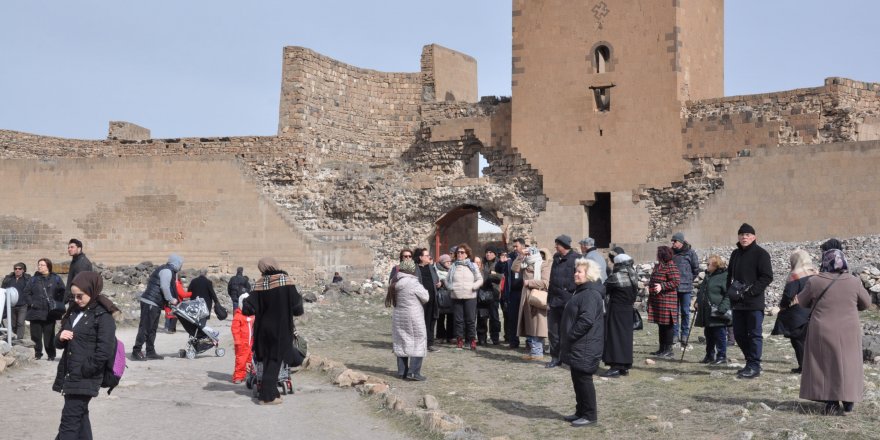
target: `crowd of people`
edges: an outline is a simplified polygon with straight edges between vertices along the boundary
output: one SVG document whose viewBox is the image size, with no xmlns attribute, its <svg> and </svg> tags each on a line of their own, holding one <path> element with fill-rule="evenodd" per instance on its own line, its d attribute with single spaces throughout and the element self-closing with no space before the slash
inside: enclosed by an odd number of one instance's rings
<svg viewBox="0 0 880 440">
<path fill-rule="evenodd" d="M 434 259 L 428 248 L 402 249 L 390 276 L 385 305 L 392 308 L 393 351 L 397 358 L 397 376 L 403 380 L 424 381 L 423 364 L 428 352 L 436 352 L 444 342 L 457 349 L 472 350 L 491 344 L 517 349 L 525 340 L 524 362 L 541 362 L 545 368 L 569 367 L 576 400 L 575 412 L 564 419 L 576 427 L 596 425 L 599 417 L 593 375 L 620 379 L 633 369 L 633 333 L 642 316 L 634 307 L 640 293 L 640 280 L 632 258 L 621 247 L 613 247 L 605 257 L 588 236 L 574 250 L 571 237 L 560 235 L 554 241 L 554 252 L 531 245 L 523 238 L 513 239 L 510 251 L 489 246 L 481 258 L 464 242 Z M 681 233 L 674 234 L 670 246 L 658 246 L 655 265 L 647 283 L 647 321 L 657 325 L 658 349 L 649 355 L 672 359 L 676 345 L 688 350 L 691 326 L 704 328 L 705 354 L 700 364 L 727 364 L 729 346 L 737 345 L 746 362 L 736 377 L 748 380 L 761 376 L 765 293 L 773 278 L 770 254 L 757 243 L 755 228 L 745 223 L 739 228 L 736 248 L 727 259 L 715 253 L 706 257 L 706 274 L 693 296 L 701 259 Z M 102 293 L 103 281 L 83 252 L 81 241 L 72 238 L 67 246 L 71 261 L 66 284 L 55 271 L 51 259 L 40 258 L 32 275 L 24 263 L 16 263 L 1 285 L 21 291 L 8 326 L 18 339 L 24 336 L 28 320 L 36 358 L 53 361 L 62 349 L 54 390 L 64 393 L 65 402 L 58 438 L 90 436 L 88 405 L 101 386 L 102 367 L 115 351 L 115 323 L 111 316 L 120 310 Z M 825 403 L 825 414 L 850 414 L 865 392 L 858 313 L 872 303 L 859 278 L 850 273 L 841 243 L 833 238 L 822 245 L 821 265 L 817 268 L 808 252 L 800 248 L 790 255 L 790 270 L 779 305 L 780 311 L 773 333 L 789 337 L 798 365 L 790 372 L 801 375 L 801 398 Z M 291 279 L 273 258 L 262 258 L 258 265 L 261 276 L 253 285 L 240 267 L 227 285 L 234 311 L 233 332 L 236 355 L 233 383 L 241 383 L 252 360 L 261 364 L 263 375 L 273 384 L 281 369 L 302 361 L 294 345 L 297 332 L 292 318 L 303 314 L 303 301 Z M 137 361 L 162 359 L 154 347 L 161 312 L 188 297 L 220 306 L 212 283 L 202 270 L 185 291 L 179 275 L 184 259 L 174 254 L 152 272 L 140 297 L 140 322 L 130 358 Z M 277 386 L 259 387 L 258 403 L 275 404 L 282 402 Z M 164 330 L 170 333 L 176 328 L 171 314 Z"/>
<path fill-rule="evenodd" d="M 426 354 L 437 351 L 444 340 L 451 348 L 473 350 L 490 343 L 516 349 L 525 341 L 524 361 L 540 361 L 546 369 L 568 365 L 576 398 L 575 413 L 564 418 L 574 426 L 591 426 L 598 421 L 594 374 L 613 379 L 628 375 L 633 366 L 633 333 L 642 316 L 634 306 L 640 294 L 640 281 L 633 259 L 620 247 L 611 248 L 606 259 L 589 236 L 579 242 L 579 251 L 572 248 L 572 238 L 562 234 L 554 240 L 554 253 L 532 246 L 523 238 L 513 239 L 510 251 L 488 246 L 482 258 L 465 242 L 434 259 L 428 248 L 402 249 L 390 277 L 385 306 L 394 307 L 392 320 L 393 350 L 398 360 L 397 377 L 407 380 L 426 381 L 422 371 Z M 736 249 L 726 258 L 716 254 L 706 256 L 706 276 L 698 283 L 701 259 L 681 232 L 673 235 L 671 244 L 657 247 L 656 263 L 647 282 L 646 321 L 657 325 L 658 348 L 649 355 L 672 360 L 676 349 L 690 350 L 692 327 L 702 327 L 705 352 L 701 364 L 720 365 L 728 363 L 728 346 L 738 346 L 746 363 L 735 376 L 746 381 L 762 375 L 763 323 L 767 289 L 774 277 L 769 253 L 756 242 L 756 229 L 745 223 L 738 229 Z M 801 398 L 824 402 L 827 414 L 848 414 L 861 399 L 864 387 L 858 312 L 870 306 L 870 298 L 858 278 L 849 273 L 840 241 L 833 239 L 822 245 L 822 267 L 815 268 L 807 251 L 800 249 L 791 255 L 791 271 L 779 305 L 781 309 L 774 333 L 790 338 L 799 366 L 791 371 L 801 375 Z M 600 362 L 608 367 L 600 373 Z"/>
</svg>

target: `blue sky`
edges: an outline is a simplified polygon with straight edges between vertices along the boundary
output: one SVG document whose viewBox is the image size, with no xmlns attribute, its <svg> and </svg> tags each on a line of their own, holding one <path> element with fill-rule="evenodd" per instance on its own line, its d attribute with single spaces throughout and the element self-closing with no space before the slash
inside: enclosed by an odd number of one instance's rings
<svg viewBox="0 0 880 440">
<path fill-rule="evenodd" d="M 98 139 L 105 138 L 108 120 L 127 120 L 150 128 L 154 137 L 241 135 L 274 135 L 277 129 L 277 120 L 282 46 L 302 45 L 350 64 L 387 71 L 418 71 L 421 46 L 434 42 L 472 55 L 479 61 L 480 95 L 510 95 L 511 0 L 449 0 L 436 2 L 389 0 L 378 2 L 325 0 L 318 2 L 291 1 L 153 0 L 147 2 L 3 0 L 0 11 L 0 128 L 64 137 Z M 838 76 L 880 83 L 880 27 L 874 23 L 880 14 L 880 0 L 843 0 L 836 2 L 812 0 L 727 0 L 725 14 L 725 71 L 727 95 L 757 93 L 821 85 L 825 77 Z"/>
</svg>

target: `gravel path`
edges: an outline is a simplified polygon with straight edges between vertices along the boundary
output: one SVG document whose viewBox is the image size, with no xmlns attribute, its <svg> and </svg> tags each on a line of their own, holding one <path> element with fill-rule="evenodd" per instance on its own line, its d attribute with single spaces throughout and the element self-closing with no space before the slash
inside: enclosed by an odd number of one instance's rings
<svg viewBox="0 0 880 440">
<path fill-rule="evenodd" d="M 334 387 L 326 383 L 326 378 L 303 372 L 293 376 L 296 395 L 284 397 L 283 405 L 263 407 L 255 404 L 248 389 L 230 382 L 234 359 L 228 321 L 222 324 L 215 321 L 209 324 L 222 332 L 221 340 L 228 353 L 220 359 L 209 351 L 192 360 L 176 358 L 177 350 L 185 345 L 186 336 L 180 330 L 174 335 L 158 334 L 157 351 L 167 357 L 163 361 L 131 362 L 120 385 L 109 397 L 104 389 L 90 404 L 91 421 L 95 438 L 154 439 L 167 435 L 172 438 L 249 439 L 253 438 L 270 439 L 284 438 L 335 439 L 369 438 L 400 439 L 410 438 L 385 418 L 379 415 L 353 391 Z M 0 425 L 6 438 L 37 439 L 55 438 L 63 402 L 60 394 L 50 391 L 58 363 L 41 360 L 26 368 L 9 369 L 0 378 L 0 395 L 3 401 Z M 116 334 L 130 349 L 136 334 L 136 328 L 120 328 Z"/>
</svg>

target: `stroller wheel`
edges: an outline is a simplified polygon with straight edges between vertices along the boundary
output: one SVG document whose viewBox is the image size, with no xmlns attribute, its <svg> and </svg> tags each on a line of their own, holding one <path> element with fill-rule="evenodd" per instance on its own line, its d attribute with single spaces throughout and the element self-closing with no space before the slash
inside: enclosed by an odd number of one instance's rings
<svg viewBox="0 0 880 440">
<path fill-rule="evenodd" d="M 285 386 L 287 390 L 287 394 L 294 394 L 294 390 L 292 386 L 292 381 L 288 380 L 285 382 Z"/>
<path fill-rule="evenodd" d="M 187 354 L 187 351 L 183 349 L 180 349 L 178 353 L 180 358 L 185 358 Z"/>
<path fill-rule="evenodd" d="M 216 348 L 215 351 L 215 355 L 218 357 L 223 357 L 225 354 L 225 349 L 223 348 Z"/>
<path fill-rule="evenodd" d="M 190 346 L 186 350 L 186 358 L 189 359 L 195 359 L 197 353 L 196 352 L 194 348 Z"/>
<path fill-rule="evenodd" d="M 248 389 L 253 389 L 254 383 L 253 379 L 249 377 L 246 380 L 245 384 Z"/>
</svg>

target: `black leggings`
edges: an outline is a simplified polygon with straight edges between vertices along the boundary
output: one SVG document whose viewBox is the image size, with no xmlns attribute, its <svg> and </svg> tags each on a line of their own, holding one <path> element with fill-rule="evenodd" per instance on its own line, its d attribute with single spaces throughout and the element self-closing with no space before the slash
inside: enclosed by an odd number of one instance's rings
<svg viewBox="0 0 880 440">
<path fill-rule="evenodd" d="M 658 333 L 659 341 L 660 345 L 665 346 L 669 346 L 673 345 L 674 341 L 674 325 L 670 324 L 668 325 L 658 324 L 659 329 Z"/>
</svg>

